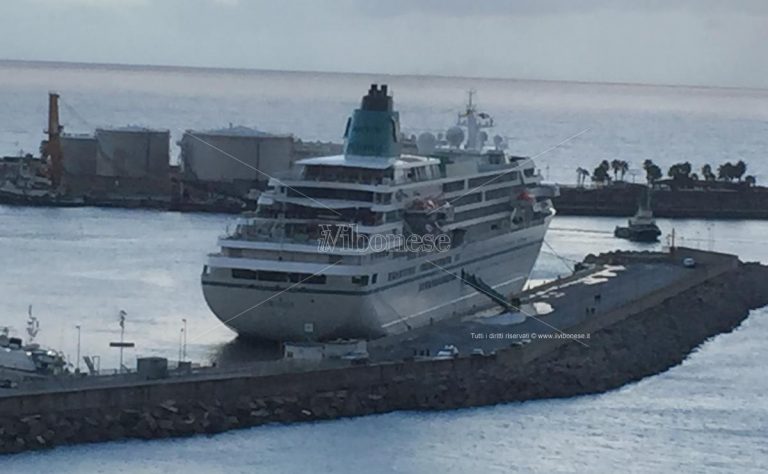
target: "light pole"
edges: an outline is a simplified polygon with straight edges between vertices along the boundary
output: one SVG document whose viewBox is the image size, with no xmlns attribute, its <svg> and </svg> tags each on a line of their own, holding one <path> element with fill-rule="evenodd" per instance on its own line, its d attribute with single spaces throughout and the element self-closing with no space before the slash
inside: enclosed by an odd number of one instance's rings
<svg viewBox="0 0 768 474">
<path fill-rule="evenodd" d="M 182 361 L 183 345 L 184 330 L 185 329 L 181 328 L 180 333 L 179 345 L 178 354 L 178 359 L 179 363 Z"/>
<path fill-rule="evenodd" d="M 120 344 L 121 344 L 120 348 L 119 373 L 123 374 L 122 373 L 123 369 L 123 360 L 124 340 L 125 318 L 127 314 L 125 311 L 121 310 L 119 314 L 119 318 L 120 318 L 119 322 L 121 329 Z"/>
<path fill-rule="evenodd" d="M 120 341 L 118 342 L 110 342 L 109 345 L 111 347 L 117 347 L 120 349 L 119 372 L 121 375 L 123 372 L 123 353 L 125 347 L 131 348 L 135 347 L 135 343 L 131 342 L 125 342 L 124 339 L 125 321 L 127 314 L 124 310 L 121 310 L 119 314 L 119 323 L 121 328 Z"/>
<path fill-rule="evenodd" d="M 76 355 L 77 353 L 76 360 L 76 372 L 79 373 L 80 371 L 80 365 L 81 343 L 81 327 L 80 325 L 76 325 L 75 327 L 77 331 L 77 348 Z"/>
<path fill-rule="evenodd" d="M 183 353 L 182 360 L 186 362 L 187 354 L 187 320 L 188 319 L 184 318 L 182 319 L 183 325 L 182 331 L 183 333 L 182 335 L 183 339 Z"/>
</svg>

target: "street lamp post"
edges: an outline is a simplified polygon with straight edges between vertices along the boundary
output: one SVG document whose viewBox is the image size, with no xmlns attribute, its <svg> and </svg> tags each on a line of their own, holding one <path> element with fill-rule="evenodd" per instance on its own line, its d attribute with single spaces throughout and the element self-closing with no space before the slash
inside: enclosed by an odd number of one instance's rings
<svg viewBox="0 0 768 474">
<path fill-rule="evenodd" d="M 120 349 L 120 354 L 119 369 L 118 371 L 121 375 L 123 372 L 123 352 L 125 347 L 131 348 L 135 347 L 135 343 L 131 342 L 125 342 L 124 339 L 125 325 L 125 321 L 127 314 L 125 311 L 121 310 L 119 314 L 119 322 L 121 329 L 120 338 L 120 342 L 110 342 L 110 347 L 116 347 Z"/>
<path fill-rule="evenodd" d="M 184 318 L 182 319 L 183 325 L 182 332 L 183 332 L 182 336 L 183 338 L 183 351 L 182 360 L 186 362 L 187 354 L 187 320 L 188 319 Z"/>
<path fill-rule="evenodd" d="M 77 333 L 77 348 L 76 355 L 77 353 L 76 360 L 76 372 L 79 373 L 80 371 L 80 366 L 81 344 L 81 327 L 80 325 L 76 325 Z"/>
</svg>

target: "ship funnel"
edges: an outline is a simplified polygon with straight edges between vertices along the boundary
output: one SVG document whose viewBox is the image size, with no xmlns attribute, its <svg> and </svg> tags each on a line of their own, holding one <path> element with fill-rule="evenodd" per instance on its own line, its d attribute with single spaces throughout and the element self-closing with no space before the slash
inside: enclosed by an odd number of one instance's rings
<svg viewBox="0 0 768 474">
<path fill-rule="evenodd" d="M 348 121 L 345 136 L 345 156 L 399 157 L 401 148 L 400 139 L 399 114 L 394 110 L 392 97 L 388 95 L 388 85 L 371 84 L 367 94 L 362 99 L 360 108 L 356 109 Z"/>
</svg>

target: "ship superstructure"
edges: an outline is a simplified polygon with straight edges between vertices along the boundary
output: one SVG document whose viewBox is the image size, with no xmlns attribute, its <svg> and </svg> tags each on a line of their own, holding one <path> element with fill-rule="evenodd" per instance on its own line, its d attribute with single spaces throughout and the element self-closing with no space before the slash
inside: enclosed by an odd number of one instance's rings
<svg viewBox="0 0 768 474">
<path fill-rule="evenodd" d="M 220 252 L 210 254 L 201 279 L 207 303 L 222 322 L 242 335 L 279 340 L 325 340 L 340 337 L 370 338 L 401 332 L 490 304 L 490 300 L 465 281 L 468 274 L 504 295 L 520 292 L 535 262 L 547 228 L 554 213 L 550 200 L 556 189 L 543 185 L 531 158 L 509 156 L 500 147 L 484 149 L 480 130 L 491 125 L 489 116 L 477 112 L 471 102 L 447 136 L 449 145 L 438 147 L 426 136 L 424 156 L 401 154 L 400 120 L 386 86 L 373 85 L 346 125 L 344 155 L 299 160 L 288 175 L 271 178 L 267 191 L 260 196 L 256 213 L 241 218 L 233 230 L 219 239 Z"/>
</svg>

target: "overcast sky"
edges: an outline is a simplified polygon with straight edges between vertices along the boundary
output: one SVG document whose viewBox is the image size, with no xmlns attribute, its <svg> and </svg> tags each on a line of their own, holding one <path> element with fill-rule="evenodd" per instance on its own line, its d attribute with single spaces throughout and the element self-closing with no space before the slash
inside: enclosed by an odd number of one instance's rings
<svg viewBox="0 0 768 474">
<path fill-rule="evenodd" d="M 768 87 L 768 0 L 379 0 L 0 0 L 0 59 L 10 59 L 328 71 L 421 74 L 592 81 Z"/>
</svg>

